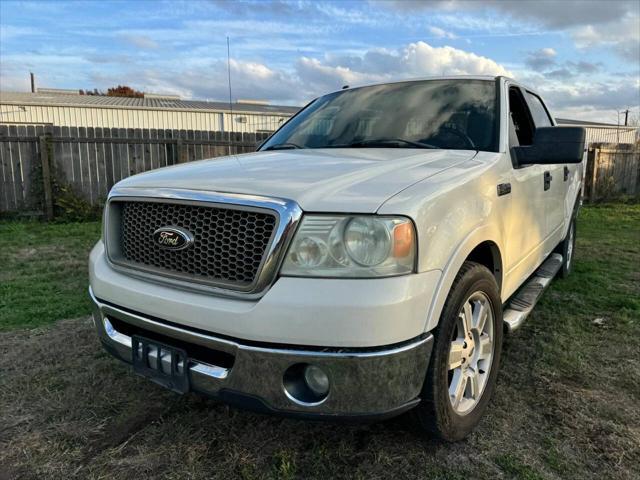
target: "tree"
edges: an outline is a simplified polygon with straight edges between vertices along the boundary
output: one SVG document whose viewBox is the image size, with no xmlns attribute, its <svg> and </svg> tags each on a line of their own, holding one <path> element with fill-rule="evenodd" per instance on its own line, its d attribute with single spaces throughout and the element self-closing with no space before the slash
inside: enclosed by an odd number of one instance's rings
<svg viewBox="0 0 640 480">
<path fill-rule="evenodd" d="M 106 94 L 96 88 L 92 89 L 94 90 L 86 89 L 87 90 L 79 89 L 79 95 L 102 96 L 129 97 L 138 98 L 144 98 L 144 92 L 137 91 L 130 87 L 125 85 L 118 85 L 117 87 L 109 88 Z"/>
<path fill-rule="evenodd" d="M 125 85 L 119 85 L 116 87 L 107 89 L 107 96 L 124 97 L 130 97 L 141 98 L 144 96 L 143 92 L 137 91 L 130 87 Z"/>
</svg>

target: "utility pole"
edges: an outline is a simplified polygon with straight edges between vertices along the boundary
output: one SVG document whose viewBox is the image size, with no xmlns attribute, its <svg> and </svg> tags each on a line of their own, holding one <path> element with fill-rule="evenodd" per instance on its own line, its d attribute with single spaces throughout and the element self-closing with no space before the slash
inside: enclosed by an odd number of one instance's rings
<svg viewBox="0 0 640 480">
<path fill-rule="evenodd" d="M 228 154 L 231 155 L 231 146 L 233 131 L 233 115 L 232 96 L 231 81 L 230 58 L 230 41 L 228 36 L 226 37 L 227 43 L 227 54 L 228 78 L 229 96 L 230 118 L 229 138 L 228 149 Z"/>
<path fill-rule="evenodd" d="M 627 126 L 628 126 L 628 119 L 629 109 L 626 109 L 625 112 L 625 118 L 624 125 Z"/>
<path fill-rule="evenodd" d="M 36 92 L 35 87 L 35 78 L 34 73 L 30 72 L 31 91 L 31 93 L 35 93 Z"/>
</svg>

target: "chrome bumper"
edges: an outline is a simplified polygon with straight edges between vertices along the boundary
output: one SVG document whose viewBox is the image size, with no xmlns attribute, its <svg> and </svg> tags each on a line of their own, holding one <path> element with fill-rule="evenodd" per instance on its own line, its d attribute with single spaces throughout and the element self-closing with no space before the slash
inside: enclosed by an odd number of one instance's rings
<svg viewBox="0 0 640 480">
<path fill-rule="evenodd" d="M 100 302 L 89 289 L 94 309 L 94 321 L 100 340 L 109 352 L 121 360 L 131 364 L 131 337 L 115 328 L 112 323 L 125 324 L 141 332 L 151 332 L 164 338 L 207 348 L 233 358 L 232 366 L 228 367 L 213 365 L 192 358 L 189 362 L 189 377 L 192 390 L 216 397 L 226 402 L 255 410 L 315 417 L 385 417 L 401 413 L 413 407 L 420 401 L 418 396 L 423 385 L 433 343 L 433 335 L 428 335 L 400 345 L 377 349 L 345 349 L 326 351 L 320 349 L 272 348 L 246 344 L 197 331 L 189 330 Z M 330 383 L 329 393 L 321 402 L 309 403 L 298 401 L 287 394 L 283 381 L 284 372 L 294 364 L 310 364 L 318 366 L 327 373 Z M 157 362 L 157 357 L 149 358 L 151 364 Z"/>
</svg>

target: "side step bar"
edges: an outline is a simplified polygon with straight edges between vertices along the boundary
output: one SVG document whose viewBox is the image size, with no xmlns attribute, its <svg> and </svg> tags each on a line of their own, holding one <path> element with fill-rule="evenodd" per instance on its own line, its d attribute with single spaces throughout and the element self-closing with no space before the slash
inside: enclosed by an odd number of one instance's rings
<svg viewBox="0 0 640 480">
<path fill-rule="evenodd" d="M 533 309 L 545 290 L 562 266 L 563 258 L 561 254 L 555 253 L 548 257 L 545 261 L 509 301 L 509 303 L 503 313 L 503 319 L 509 333 L 513 332 L 519 328 Z"/>
</svg>

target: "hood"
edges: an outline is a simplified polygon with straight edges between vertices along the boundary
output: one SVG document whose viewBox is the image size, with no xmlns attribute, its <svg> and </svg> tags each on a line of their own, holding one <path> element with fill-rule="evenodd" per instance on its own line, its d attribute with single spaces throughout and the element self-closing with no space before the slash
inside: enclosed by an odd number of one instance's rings
<svg viewBox="0 0 640 480">
<path fill-rule="evenodd" d="M 389 198 L 411 185 L 473 157 L 477 152 L 457 150 L 430 150 L 383 148 L 349 149 L 307 149 L 270 151 L 210 159 L 160 169 L 126 178 L 117 186 L 147 188 L 172 188 L 248 194 L 285 198 L 296 201 L 304 211 L 333 212 L 373 213 Z"/>
</svg>

